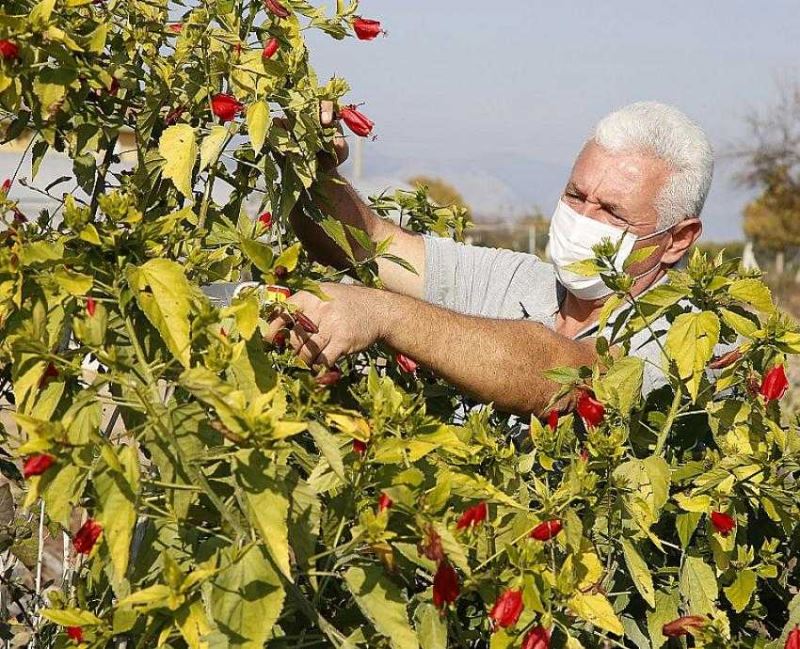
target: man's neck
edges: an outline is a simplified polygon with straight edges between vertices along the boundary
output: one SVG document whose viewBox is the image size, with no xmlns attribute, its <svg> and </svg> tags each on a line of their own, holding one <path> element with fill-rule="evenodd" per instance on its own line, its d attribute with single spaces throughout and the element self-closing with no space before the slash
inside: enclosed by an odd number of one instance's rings
<svg viewBox="0 0 800 649">
<path fill-rule="evenodd" d="M 596 323 L 602 310 L 607 298 L 600 300 L 582 300 L 567 292 L 565 298 L 561 304 L 556 319 L 555 328 L 558 333 L 567 337 L 573 338 L 586 328 Z M 631 293 L 634 297 L 639 295 L 661 280 L 667 272 L 662 266 L 658 271 L 637 281 L 631 289 Z"/>
</svg>

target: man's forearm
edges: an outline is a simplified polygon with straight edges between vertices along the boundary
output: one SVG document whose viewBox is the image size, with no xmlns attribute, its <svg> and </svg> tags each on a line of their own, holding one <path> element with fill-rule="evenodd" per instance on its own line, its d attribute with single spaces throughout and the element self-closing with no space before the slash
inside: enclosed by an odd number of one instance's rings
<svg viewBox="0 0 800 649">
<path fill-rule="evenodd" d="M 493 402 L 499 409 L 520 414 L 541 416 L 561 386 L 543 377 L 543 371 L 563 366 L 578 367 L 592 364 L 596 358 L 593 344 L 568 339 L 537 323 L 509 320 L 496 320 L 462 315 L 407 297 L 384 293 L 375 297 L 382 305 L 378 312 L 383 319 L 382 338 L 389 346 L 409 356 L 461 390 L 482 402 Z"/>
<path fill-rule="evenodd" d="M 407 261 L 417 272 L 412 273 L 395 263 L 385 259 L 378 259 L 379 276 L 389 290 L 418 297 L 422 295 L 424 271 L 424 244 L 421 237 L 406 231 L 394 224 L 381 218 L 371 210 L 349 183 L 335 171 L 321 178 L 314 188 L 314 205 L 325 214 L 334 218 L 346 226 L 350 226 L 364 231 L 375 245 L 391 237 L 392 241 L 389 252 Z M 317 261 L 340 268 L 347 268 L 351 262 L 344 253 L 319 225 L 309 218 L 299 204 L 291 214 L 291 221 L 295 232 Z M 352 236 L 347 236 L 356 260 L 361 261 L 369 257 L 371 251 L 363 249 Z"/>
</svg>

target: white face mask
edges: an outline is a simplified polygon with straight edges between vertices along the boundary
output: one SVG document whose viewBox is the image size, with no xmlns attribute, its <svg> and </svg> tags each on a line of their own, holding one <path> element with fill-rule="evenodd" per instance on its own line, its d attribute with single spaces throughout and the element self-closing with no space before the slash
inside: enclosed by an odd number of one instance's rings
<svg viewBox="0 0 800 649">
<path fill-rule="evenodd" d="M 549 235 L 549 254 L 554 265 L 556 274 L 561 284 L 576 297 L 583 300 L 597 300 L 610 295 L 613 291 L 607 287 L 599 275 L 587 277 L 565 270 L 570 264 L 596 257 L 592 249 L 606 237 L 616 244 L 622 240 L 615 262 L 615 269 L 621 272 L 625 263 L 637 241 L 645 240 L 668 231 L 672 226 L 643 237 L 638 238 L 624 229 L 604 223 L 578 213 L 560 199 L 551 221 Z M 658 267 L 658 263 L 654 267 L 636 278 L 643 277 Z"/>
</svg>

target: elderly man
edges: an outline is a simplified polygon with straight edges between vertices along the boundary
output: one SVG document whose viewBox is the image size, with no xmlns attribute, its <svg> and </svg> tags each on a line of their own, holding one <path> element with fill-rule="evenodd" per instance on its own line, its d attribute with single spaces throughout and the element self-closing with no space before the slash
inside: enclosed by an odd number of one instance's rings
<svg viewBox="0 0 800 649">
<path fill-rule="evenodd" d="M 555 367 L 591 365 L 596 359 L 594 344 L 599 313 L 610 293 L 599 277 L 587 278 L 570 273 L 565 267 L 575 261 L 593 257 L 592 246 L 609 236 L 615 242 L 624 237 L 618 264 L 638 248 L 653 247 L 653 253 L 626 269 L 635 280 L 632 294 L 640 294 L 664 280 L 666 271 L 682 259 L 703 230 L 699 218 L 713 175 L 713 151 L 703 131 L 679 110 L 651 101 L 626 106 L 601 120 L 577 158 L 550 225 L 550 264 L 528 254 L 462 245 L 451 240 L 414 234 L 376 216 L 334 168 L 317 186 L 320 210 L 346 224 L 364 230 L 375 243 L 391 237 L 390 253 L 407 260 L 418 272 L 413 273 L 388 260 L 379 261 L 379 275 L 387 290 L 329 283 L 322 287 L 329 301 L 301 291 L 290 299 L 318 327 L 318 333 L 308 333 L 286 314 L 271 323 L 272 335 L 282 327 L 291 327 L 290 344 L 308 364 L 332 366 L 341 356 L 355 353 L 379 341 L 421 363 L 472 397 L 510 412 L 541 415 L 559 387 L 542 375 L 544 371 Z M 323 262 L 343 267 L 348 261 L 320 228 L 299 210 L 293 216 L 294 228 L 311 253 Z M 645 334 L 634 340 L 631 352 L 646 359 L 645 392 L 663 383 L 658 344 Z M 323 125 L 332 124 L 332 105 L 322 107 Z M 342 137 L 336 149 L 340 164 L 348 153 Z"/>
</svg>

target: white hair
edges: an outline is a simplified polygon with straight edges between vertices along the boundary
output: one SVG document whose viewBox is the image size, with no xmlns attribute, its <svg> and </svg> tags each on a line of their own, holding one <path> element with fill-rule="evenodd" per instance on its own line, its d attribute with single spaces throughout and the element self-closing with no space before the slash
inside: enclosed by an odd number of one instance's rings
<svg viewBox="0 0 800 649">
<path fill-rule="evenodd" d="M 673 170 L 656 201 L 656 209 L 659 215 L 659 227 L 664 228 L 674 225 L 686 218 L 699 217 L 709 191 L 713 175 L 714 162 L 712 147 L 704 131 L 693 121 L 677 108 L 656 102 L 637 102 L 624 107 L 608 115 L 597 124 L 590 139 L 605 149 L 614 152 L 638 150 L 648 152 L 667 163 Z"/>
</svg>

